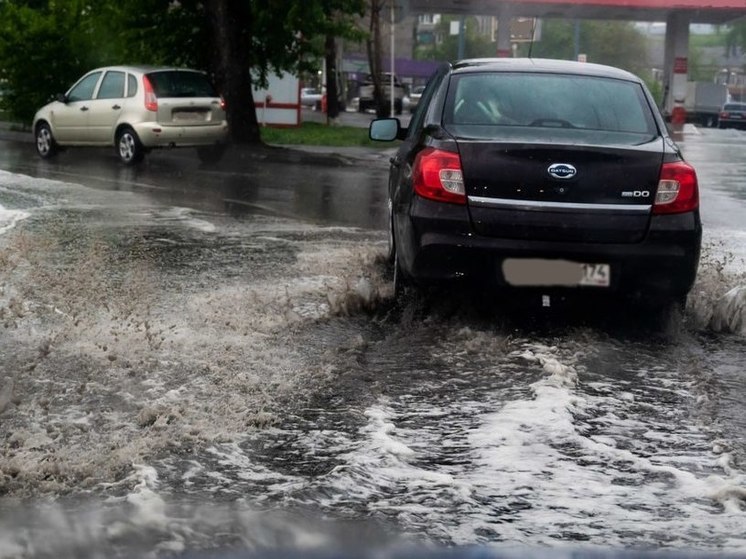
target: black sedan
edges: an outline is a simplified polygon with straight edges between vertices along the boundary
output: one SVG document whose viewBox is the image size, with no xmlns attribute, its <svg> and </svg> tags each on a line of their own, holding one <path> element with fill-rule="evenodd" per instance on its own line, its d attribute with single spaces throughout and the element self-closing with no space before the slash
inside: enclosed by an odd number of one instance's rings
<svg viewBox="0 0 746 559">
<path fill-rule="evenodd" d="M 697 175 L 669 137 L 664 122 L 649 91 L 638 77 L 616 68 L 577 62 L 530 59 L 479 59 L 443 65 L 430 80 L 408 128 L 402 128 L 398 119 L 377 119 L 370 126 L 372 140 L 403 140 L 391 164 L 389 185 L 390 257 L 394 267 L 395 292 L 405 286 L 468 280 L 494 291 L 504 287 L 532 295 L 540 305 L 551 306 L 554 295 L 620 294 L 663 309 L 684 304 L 696 276 L 702 236 Z"/>
</svg>

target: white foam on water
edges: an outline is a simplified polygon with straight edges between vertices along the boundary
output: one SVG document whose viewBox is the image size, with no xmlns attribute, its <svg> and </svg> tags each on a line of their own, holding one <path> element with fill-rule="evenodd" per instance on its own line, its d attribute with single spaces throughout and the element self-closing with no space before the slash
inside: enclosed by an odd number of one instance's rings
<svg viewBox="0 0 746 559">
<path fill-rule="evenodd" d="M 182 223 L 187 227 L 205 233 L 214 233 L 218 230 L 215 224 L 194 216 L 196 212 L 188 208 L 178 207 L 172 207 L 165 210 L 157 212 L 155 217 L 158 221 L 165 222 L 171 222 Z"/>
<path fill-rule="evenodd" d="M 5 234 L 16 226 L 19 221 L 26 219 L 30 216 L 30 213 L 22 210 L 9 210 L 0 205 L 0 235 Z"/>
<path fill-rule="evenodd" d="M 639 415 L 643 401 L 625 386 L 597 384 L 586 387 L 582 380 L 588 373 L 576 364 L 583 352 L 529 343 L 508 357 L 541 369 L 543 377 L 530 385 L 530 395 L 499 403 L 492 412 L 489 402 L 457 403 L 448 410 L 403 398 L 399 401 L 384 399 L 366 410 L 367 424 L 360 430 L 361 442 L 349 442 L 354 449 L 344 456 L 346 461 L 324 480 L 335 489 L 323 505 L 331 510 L 351 501 L 362 503 L 369 511 L 395 516 L 404 528 L 444 541 L 463 545 L 501 541 L 527 545 L 562 545 L 574 540 L 618 548 L 633 546 L 746 551 L 746 535 L 742 528 L 746 520 L 746 475 L 726 456 L 705 451 L 711 434 L 696 423 L 671 432 L 675 416 L 660 421 Z M 675 371 L 669 373 L 671 394 L 695 401 L 696 395 Z M 417 417 L 443 417 L 436 436 L 420 423 L 418 430 L 407 427 Z M 450 447 L 458 449 L 459 464 L 440 464 L 427 458 Z M 648 382 L 667 375 L 664 371 L 638 372 Z M 473 413 L 469 421 L 458 413 Z M 699 445 L 706 448 L 701 454 L 693 449 Z"/>
<path fill-rule="evenodd" d="M 692 317 L 695 327 L 700 329 L 732 333 L 742 336 L 746 334 L 746 305 L 744 301 L 746 286 L 746 231 L 718 230 L 708 231 L 703 242 L 703 250 L 696 282 L 689 295 L 686 313 Z"/>
</svg>

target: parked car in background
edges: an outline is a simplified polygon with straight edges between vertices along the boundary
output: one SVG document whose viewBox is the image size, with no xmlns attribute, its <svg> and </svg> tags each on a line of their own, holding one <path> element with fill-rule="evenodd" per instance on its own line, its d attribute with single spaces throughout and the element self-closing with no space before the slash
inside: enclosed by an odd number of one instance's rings
<svg viewBox="0 0 746 559">
<path fill-rule="evenodd" d="M 394 289 L 397 294 L 406 286 L 467 280 L 490 293 L 501 288 L 528 294 L 547 307 L 555 296 L 621 295 L 666 311 L 684 303 L 697 272 L 702 234 L 697 176 L 668 135 L 666 125 L 649 91 L 639 78 L 623 70 L 594 64 L 536 59 L 484 59 L 445 65 L 430 81 L 408 128 L 402 128 L 398 118 L 380 119 L 371 122 L 370 135 L 373 140 L 404 140 L 390 166 L 388 201 L 389 215 L 389 256 L 394 268 Z"/>
<path fill-rule="evenodd" d="M 423 92 L 426 86 L 415 86 L 411 91 L 408 96 L 409 100 L 408 106 L 408 110 L 413 114 L 420 101 Z"/>
<path fill-rule="evenodd" d="M 307 88 L 301 88 L 300 101 L 301 105 L 312 108 L 316 109 L 320 109 L 322 97 L 321 91 L 315 88 L 305 87 Z"/>
<path fill-rule="evenodd" d="M 203 162 L 214 162 L 220 159 L 228 138 L 228 128 L 223 100 L 204 73 L 187 69 L 132 66 L 115 66 L 96 69 L 87 73 L 64 94 L 40 109 L 34 117 L 33 126 L 38 154 L 44 159 L 54 157 L 61 148 L 76 146 L 114 146 L 121 161 L 129 165 L 141 161 L 146 153 L 154 148 L 173 147 L 197 147 L 198 155 Z"/>
<path fill-rule="evenodd" d="M 358 111 L 363 113 L 370 109 L 375 109 L 374 87 L 372 75 L 368 75 L 360 88 L 359 97 Z M 396 114 L 401 114 L 403 109 L 404 89 L 396 76 L 393 77 L 394 88 L 394 110 Z M 381 83 L 386 103 L 390 103 L 392 78 L 391 73 L 381 74 Z"/>
<path fill-rule="evenodd" d="M 733 102 L 724 104 L 719 115 L 719 128 L 746 128 L 746 103 Z"/>
</svg>

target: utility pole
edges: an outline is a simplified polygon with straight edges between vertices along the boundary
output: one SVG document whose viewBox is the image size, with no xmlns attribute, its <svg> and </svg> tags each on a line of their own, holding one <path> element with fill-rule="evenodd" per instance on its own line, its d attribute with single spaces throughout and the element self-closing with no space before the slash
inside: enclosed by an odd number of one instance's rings
<svg viewBox="0 0 746 559">
<path fill-rule="evenodd" d="M 390 110 L 389 114 L 393 117 L 395 113 L 395 4 L 394 0 L 390 0 L 390 30 L 391 34 L 390 41 Z"/>
<path fill-rule="evenodd" d="M 465 59 L 466 30 L 466 16 L 462 15 L 459 22 L 458 50 L 457 58 L 460 60 Z"/>
</svg>

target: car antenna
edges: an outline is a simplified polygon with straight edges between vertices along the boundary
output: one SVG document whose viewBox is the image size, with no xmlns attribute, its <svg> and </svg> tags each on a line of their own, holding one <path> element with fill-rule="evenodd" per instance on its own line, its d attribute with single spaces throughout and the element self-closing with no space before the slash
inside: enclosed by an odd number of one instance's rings
<svg viewBox="0 0 746 559">
<path fill-rule="evenodd" d="M 532 57 L 532 51 L 535 39 L 535 34 L 536 28 L 537 18 L 533 18 L 531 30 L 531 40 L 529 45 L 528 58 L 531 59 Z"/>
</svg>

